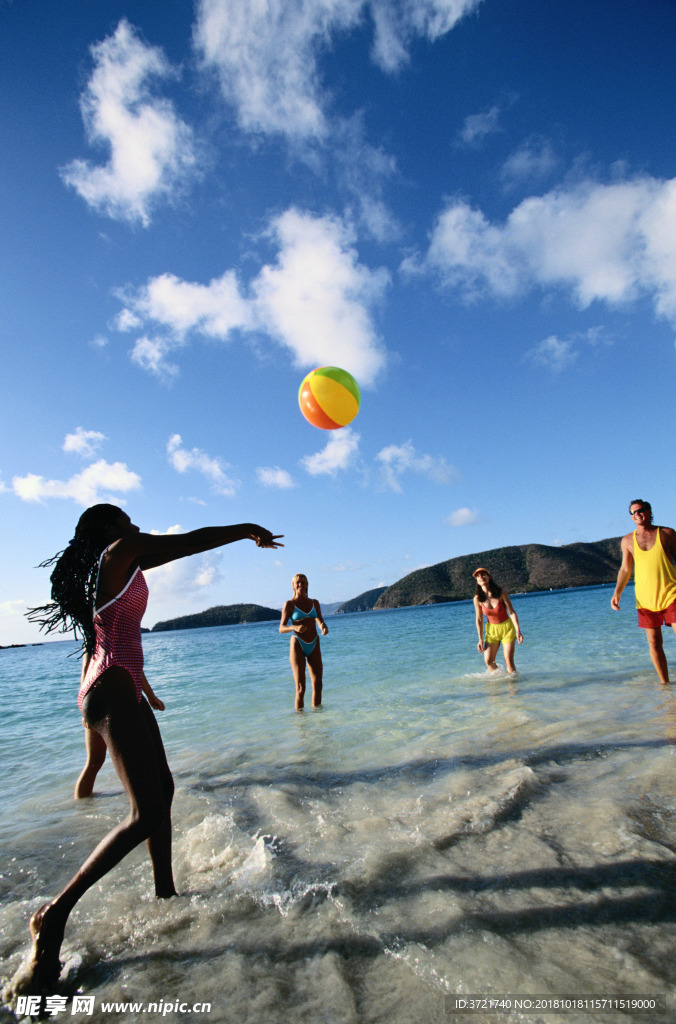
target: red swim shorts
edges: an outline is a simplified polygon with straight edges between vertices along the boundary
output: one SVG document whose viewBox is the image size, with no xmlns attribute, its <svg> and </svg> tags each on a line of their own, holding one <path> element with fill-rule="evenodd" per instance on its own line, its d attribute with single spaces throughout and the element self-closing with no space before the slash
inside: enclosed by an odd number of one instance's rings
<svg viewBox="0 0 676 1024">
<path fill-rule="evenodd" d="M 665 609 L 658 611 L 652 611 L 645 609 L 638 608 L 638 626 L 645 629 L 652 628 L 659 628 L 664 624 L 669 625 L 676 624 L 676 600 Z"/>
</svg>

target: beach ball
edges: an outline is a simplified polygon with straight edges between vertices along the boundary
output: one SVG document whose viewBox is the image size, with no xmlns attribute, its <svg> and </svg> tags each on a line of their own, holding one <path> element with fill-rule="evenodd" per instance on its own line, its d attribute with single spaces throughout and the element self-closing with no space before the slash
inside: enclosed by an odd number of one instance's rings
<svg viewBox="0 0 676 1024">
<path fill-rule="evenodd" d="M 346 371 L 338 367 L 324 366 L 316 369 L 307 374 L 300 386 L 298 398 L 300 409 L 305 418 L 315 427 L 326 430 L 334 430 L 348 425 L 357 415 L 360 405 L 360 389 L 354 378 Z"/>
</svg>

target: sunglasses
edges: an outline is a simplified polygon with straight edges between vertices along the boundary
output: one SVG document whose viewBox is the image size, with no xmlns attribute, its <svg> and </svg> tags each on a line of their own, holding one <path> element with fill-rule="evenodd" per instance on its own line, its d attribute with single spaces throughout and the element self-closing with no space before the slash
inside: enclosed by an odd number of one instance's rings
<svg viewBox="0 0 676 1024">
<path fill-rule="evenodd" d="M 475 577 L 476 579 L 489 578 L 489 574 L 487 573 L 477 573 Z"/>
<path fill-rule="evenodd" d="M 632 517 L 638 514 L 647 514 L 650 510 L 645 507 L 640 507 L 642 508 L 635 509 L 632 511 L 630 511 L 630 516 Z"/>
</svg>

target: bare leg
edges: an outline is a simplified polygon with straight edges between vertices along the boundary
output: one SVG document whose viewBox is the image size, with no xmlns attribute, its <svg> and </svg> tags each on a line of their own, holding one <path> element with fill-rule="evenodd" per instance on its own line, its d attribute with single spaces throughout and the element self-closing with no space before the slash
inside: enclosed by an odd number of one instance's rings
<svg viewBox="0 0 676 1024">
<path fill-rule="evenodd" d="M 669 683 L 669 676 L 667 663 L 663 648 L 662 632 L 660 627 L 654 628 L 644 629 L 648 640 L 651 659 L 660 679 L 663 684 Z"/>
<path fill-rule="evenodd" d="M 75 786 L 74 799 L 81 799 L 92 795 L 95 779 L 105 760 L 106 754 L 106 746 L 102 736 L 92 728 L 84 727 L 85 739 L 86 763 Z"/>
<path fill-rule="evenodd" d="M 295 710 L 299 711 L 304 708 L 304 700 L 306 685 L 306 660 L 299 643 L 292 636 L 290 646 L 290 662 L 294 678 L 296 692 L 295 701 Z"/>
<path fill-rule="evenodd" d="M 307 660 L 312 687 L 312 707 L 321 707 L 323 682 L 323 666 L 319 642 L 319 640 L 314 650 Z"/>
<path fill-rule="evenodd" d="M 498 671 L 498 667 L 496 664 L 496 657 L 499 650 L 500 643 L 494 643 L 484 645 L 484 657 L 486 665 L 490 672 Z"/>
<path fill-rule="evenodd" d="M 503 650 L 507 672 L 515 675 L 516 671 L 514 660 L 515 642 L 513 641 L 503 643 Z"/>
<path fill-rule="evenodd" d="M 156 894 L 161 897 L 175 894 L 171 865 L 170 842 L 170 801 L 173 788 L 156 722 L 146 702 L 137 703 L 134 685 L 128 673 L 121 668 L 110 668 L 84 701 L 83 709 L 85 719 L 104 739 L 114 765 L 128 796 L 130 808 L 128 816 L 103 839 L 56 899 L 40 908 L 30 921 L 33 952 L 30 970 L 21 987 L 23 991 L 43 991 L 57 980 L 60 969 L 59 952 L 69 914 L 82 895 L 125 857 L 136 846 L 147 838 L 155 877 Z"/>
</svg>

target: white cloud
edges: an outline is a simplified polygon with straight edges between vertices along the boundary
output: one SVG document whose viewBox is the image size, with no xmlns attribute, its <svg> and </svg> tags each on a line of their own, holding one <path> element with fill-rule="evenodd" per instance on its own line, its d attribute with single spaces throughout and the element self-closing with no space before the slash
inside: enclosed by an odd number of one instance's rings
<svg viewBox="0 0 676 1024">
<path fill-rule="evenodd" d="M 229 270 L 219 278 L 211 280 L 208 285 L 183 281 L 171 274 L 166 273 L 152 279 L 134 295 L 121 296 L 128 304 L 117 318 L 118 329 L 128 331 L 149 322 L 167 331 L 164 335 L 142 336 L 135 341 L 130 357 L 137 365 L 163 380 L 168 381 L 178 375 L 178 366 L 168 360 L 168 354 L 186 345 L 186 335 L 193 330 L 208 338 L 226 342 L 235 329 L 254 328 L 252 308 L 241 295 L 235 274 Z"/>
<path fill-rule="evenodd" d="M 373 271 L 359 263 L 350 227 L 335 217 L 316 218 L 292 208 L 280 216 L 272 225 L 272 232 L 281 247 L 277 265 L 264 267 L 253 285 L 257 315 L 262 327 L 290 351 L 295 366 L 300 368 L 325 364 L 338 365 L 351 372 L 362 385 L 371 383 L 384 366 L 385 356 L 371 317 L 370 308 L 380 299 L 390 277 L 384 269 Z"/>
<path fill-rule="evenodd" d="M 143 320 L 130 309 L 123 309 L 118 315 L 115 320 L 115 327 L 120 332 L 125 332 L 138 329 L 142 326 Z"/>
<path fill-rule="evenodd" d="M 243 4 L 238 0 L 199 0 L 194 34 L 195 44 L 205 67 L 217 73 L 224 98 L 235 108 L 240 126 L 246 131 L 283 134 L 293 141 L 324 139 L 330 131 L 325 114 L 326 97 L 322 85 L 317 57 L 331 46 L 333 40 L 355 28 L 370 14 L 375 28 L 373 59 L 385 71 L 396 71 L 408 58 L 408 45 L 414 36 L 423 36 L 432 41 L 452 29 L 459 19 L 477 7 L 481 0 L 271 0 L 258 4 Z"/>
<path fill-rule="evenodd" d="M 363 113 L 359 112 L 348 119 L 337 121 L 334 126 L 333 146 L 329 166 L 336 171 L 340 188 L 346 191 L 354 208 L 354 218 L 369 236 L 382 243 L 396 241 L 402 236 L 402 227 L 384 201 L 384 185 L 398 175 L 396 159 L 380 147 L 371 146 L 367 141 Z"/>
<path fill-rule="evenodd" d="M 578 353 L 570 339 L 562 340 L 555 336 L 549 336 L 525 354 L 536 364 L 550 369 L 554 372 L 560 372 L 577 360 Z"/>
<path fill-rule="evenodd" d="M 23 500 L 29 502 L 41 502 L 48 498 L 70 499 L 85 507 L 105 500 L 110 493 L 127 493 L 141 488 L 141 478 L 123 463 L 118 462 L 110 464 L 103 460 L 99 460 L 66 481 L 48 480 L 37 474 L 28 474 L 24 477 L 14 476 L 12 483 L 14 493 Z"/>
<path fill-rule="evenodd" d="M 373 52 L 374 61 L 385 71 L 395 71 L 409 59 L 407 47 L 412 37 L 421 36 L 432 42 L 453 29 L 460 20 L 479 6 L 481 0 L 371 0 L 370 7 L 376 30 Z"/>
<path fill-rule="evenodd" d="M 11 600 L 0 603 L 0 617 L 16 617 L 24 614 L 27 607 L 25 600 L 17 599 L 19 600 Z"/>
<path fill-rule="evenodd" d="M 577 361 L 580 351 L 580 345 L 586 343 L 593 348 L 597 348 L 602 345 L 609 345 L 611 341 L 602 327 L 593 327 L 582 333 L 576 333 L 565 339 L 561 339 L 554 335 L 548 337 L 525 353 L 525 357 L 535 363 L 557 373 L 562 371 Z"/>
<path fill-rule="evenodd" d="M 409 472 L 420 474 L 437 483 L 444 484 L 451 483 L 458 479 L 458 473 L 446 460 L 443 456 L 434 456 L 417 452 L 410 440 L 401 445 L 390 445 L 380 451 L 376 457 L 381 465 L 381 484 L 386 488 L 401 494 L 402 488 L 400 480 L 404 473 Z"/>
<path fill-rule="evenodd" d="M 310 456 L 306 456 L 300 461 L 303 467 L 311 476 L 326 475 L 335 475 L 339 471 L 347 469 L 352 462 L 359 445 L 360 435 L 354 432 L 349 426 L 340 430 L 330 432 L 328 441 L 324 449 Z"/>
<path fill-rule="evenodd" d="M 456 510 L 447 517 L 448 524 L 453 527 L 462 527 L 467 525 L 471 525 L 478 522 L 479 518 L 477 510 L 473 510 L 467 507 L 461 507 Z"/>
<path fill-rule="evenodd" d="M 503 165 L 501 172 L 502 179 L 506 186 L 516 186 L 524 182 L 540 180 L 552 174 L 558 164 L 558 160 L 551 145 L 547 140 L 539 138 L 531 138 L 510 155 Z"/>
<path fill-rule="evenodd" d="M 644 295 L 651 295 L 656 313 L 676 323 L 676 181 L 642 177 L 606 185 L 589 181 L 523 200 L 502 225 L 495 225 L 463 201 L 455 201 L 441 214 L 434 228 L 428 253 L 422 262 L 406 261 L 403 270 L 436 272 L 444 284 L 458 289 L 466 298 L 475 299 L 486 292 L 503 297 L 514 296 L 534 287 L 567 289 L 580 307 L 587 308 L 595 299 L 611 304 L 626 303 Z"/>
<path fill-rule="evenodd" d="M 141 290 L 133 301 L 133 312 L 126 310 L 129 322 L 150 320 L 169 329 L 180 338 L 193 329 L 208 337 L 226 341 L 232 329 L 252 326 L 252 317 L 248 304 L 241 295 L 236 276 L 233 271 L 228 271 L 219 278 L 211 280 L 208 285 L 183 281 L 171 274 L 166 273 L 150 280 L 147 286 Z"/>
<path fill-rule="evenodd" d="M 460 138 L 463 144 L 469 147 L 474 147 L 481 143 L 487 136 L 500 131 L 499 120 L 503 108 L 496 105 L 483 112 L 467 116 L 460 132 Z"/>
<path fill-rule="evenodd" d="M 235 495 L 239 482 L 232 479 L 228 476 L 226 470 L 231 467 L 219 458 L 213 458 L 195 447 L 187 451 L 182 445 L 182 439 L 179 433 L 171 436 L 166 447 L 170 463 L 181 474 L 193 469 L 202 474 L 211 481 L 214 491 L 219 494 L 230 497 Z"/>
<path fill-rule="evenodd" d="M 286 489 L 293 488 L 295 484 L 291 476 L 287 471 L 276 466 L 277 467 L 261 467 L 257 468 L 256 473 L 259 480 L 264 486 L 273 487 L 280 489 Z"/>
<path fill-rule="evenodd" d="M 168 382 L 179 374 L 179 367 L 174 363 L 167 361 L 167 354 L 177 348 L 182 347 L 183 342 L 171 338 L 153 337 L 143 336 L 137 339 L 131 351 L 130 356 L 133 362 L 140 367 L 156 376 L 161 380 Z"/>
<path fill-rule="evenodd" d="M 174 73 L 160 49 L 146 45 L 127 21 L 122 19 L 114 34 L 91 48 L 95 68 L 80 102 L 88 141 L 93 145 L 107 145 L 110 149 L 109 162 L 103 166 L 94 166 L 83 160 L 74 160 L 61 171 L 64 182 L 75 189 L 90 206 L 114 218 L 149 224 L 152 202 L 159 196 L 171 197 L 189 172 L 195 171 L 196 159 L 191 130 L 176 114 L 171 101 L 151 96 L 149 80 L 173 77 Z"/>
<path fill-rule="evenodd" d="M 372 308 L 380 299 L 390 279 L 385 269 L 371 270 L 359 262 L 350 225 L 337 218 L 315 217 L 292 208 L 274 220 L 268 233 L 278 242 L 279 254 L 276 263 L 264 266 L 251 284 L 251 298 L 245 298 L 232 270 L 205 285 L 183 281 L 169 273 L 151 279 L 142 289 L 124 296 L 125 308 L 117 322 L 159 326 L 165 333 L 145 334 L 135 342 L 131 358 L 143 368 L 159 376 L 172 377 L 178 372 L 176 365 L 167 361 L 168 354 L 186 344 L 186 336 L 192 331 L 210 339 L 228 341 L 233 331 L 265 333 L 289 351 L 295 367 L 306 368 L 324 364 L 338 364 L 352 373 L 362 386 L 372 383 L 385 364 L 385 353 L 373 323 Z"/>
<path fill-rule="evenodd" d="M 78 454 L 84 458 L 92 458 L 102 443 L 106 439 L 105 435 L 97 431 L 86 431 L 81 427 L 77 427 L 74 433 L 66 435 L 62 449 L 66 452 Z"/>
</svg>

